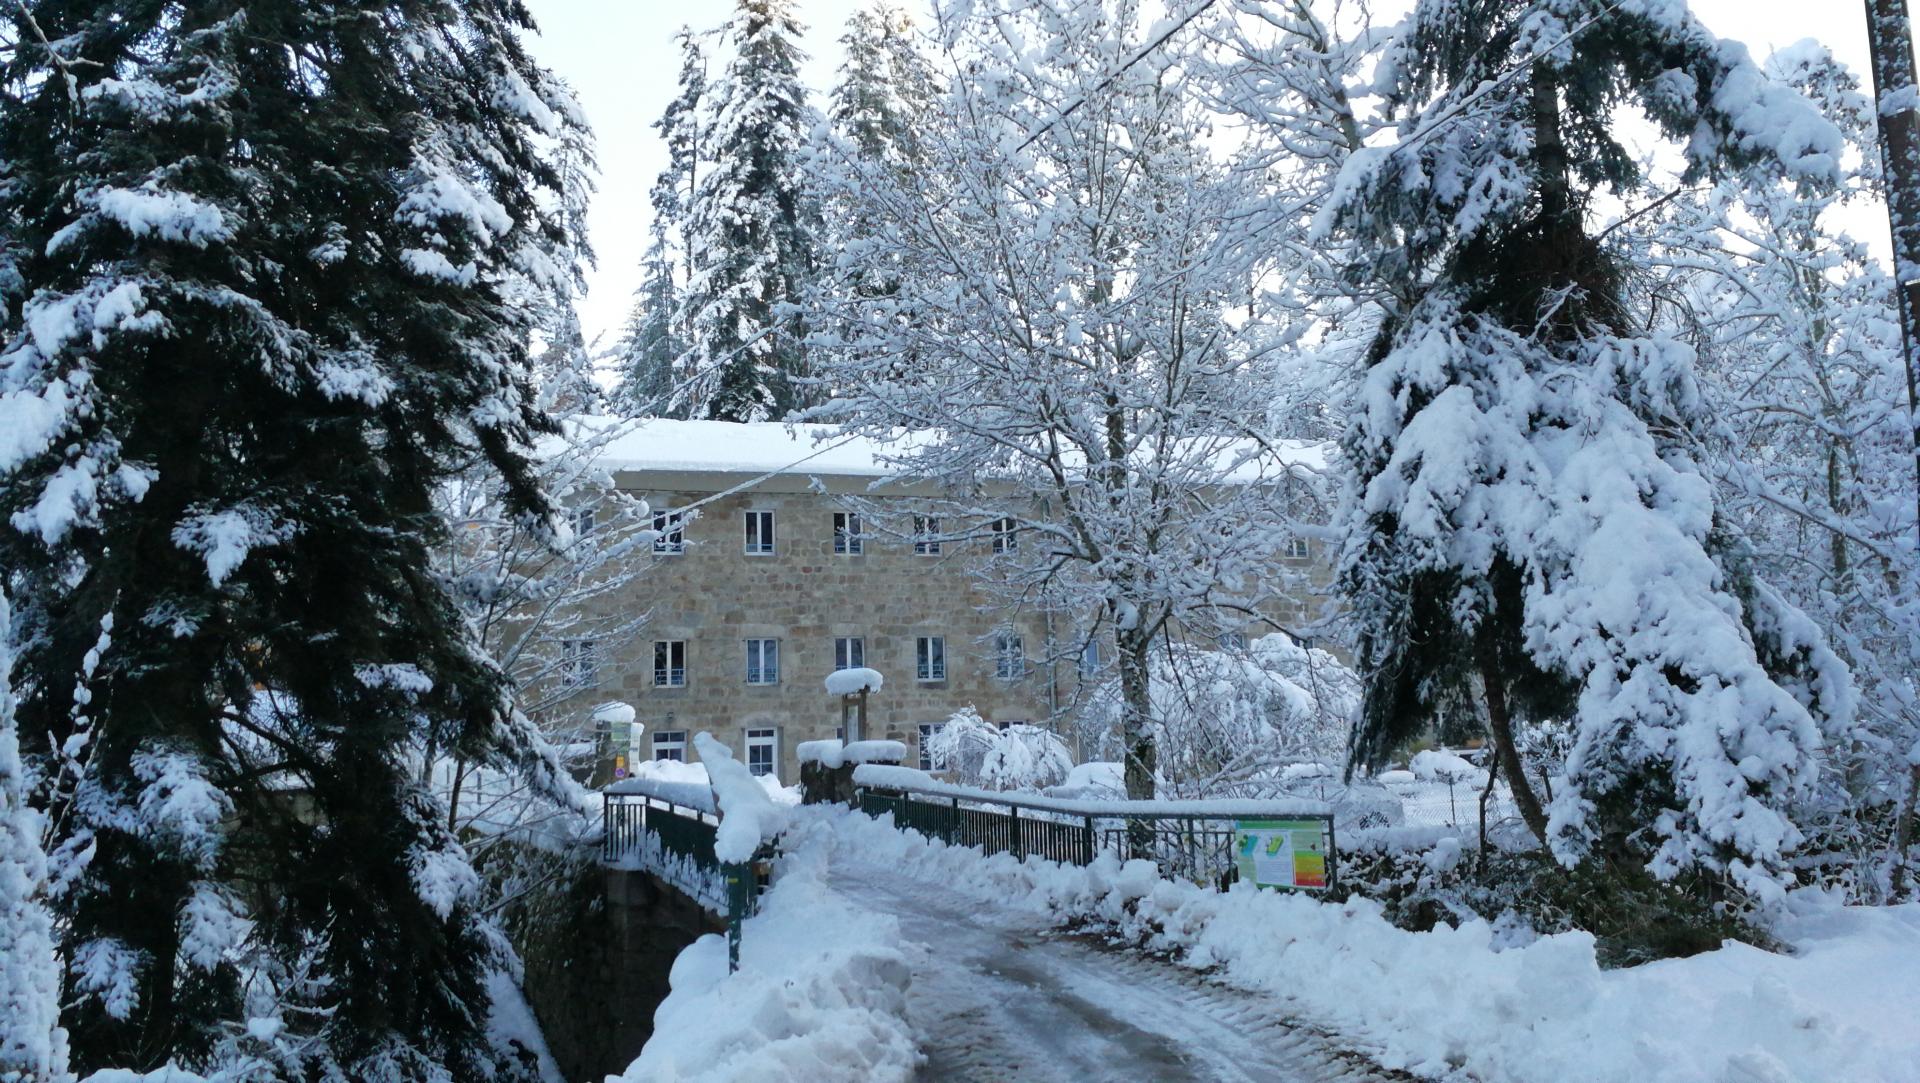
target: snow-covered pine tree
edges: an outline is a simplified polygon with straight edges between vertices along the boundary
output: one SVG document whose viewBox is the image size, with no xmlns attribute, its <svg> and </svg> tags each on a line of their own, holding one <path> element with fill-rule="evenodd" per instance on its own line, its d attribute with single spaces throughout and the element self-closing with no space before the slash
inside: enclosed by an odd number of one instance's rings
<svg viewBox="0 0 1920 1083">
<path fill-rule="evenodd" d="M 1189 77 L 1201 37 L 1188 32 L 1151 49 L 1131 4 L 1060 3 L 955 4 L 937 13 L 961 74 L 921 132 L 927 165 L 908 175 L 873 169 L 849 141 L 836 140 L 819 178 L 827 205 L 860 205 L 884 228 L 867 244 L 834 253 L 808 311 L 822 378 L 840 397 L 821 414 L 883 440 L 910 429 L 891 457 L 903 474 L 939 481 L 944 495 L 925 507 L 952 543 L 971 540 L 990 562 L 980 575 L 1011 606 L 1047 606 L 1072 616 L 1080 636 L 1044 645 L 1048 658 L 1076 658 L 1086 639 L 1114 637 L 1128 794 L 1151 799 L 1157 776 L 1147 661 L 1175 628 L 1197 636 L 1254 622 L 1288 531 L 1284 492 L 1293 463 L 1263 428 L 1272 340 L 1230 328 L 1225 312 L 1245 305 L 1254 276 L 1225 237 L 1245 179 L 1210 159 Z M 862 289 L 861 274 L 877 262 L 891 268 L 894 289 Z M 869 522 L 885 523 L 885 510 L 869 508 Z"/>
<path fill-rule="evenodd" d="M 4 582 L 0 582 L 0 1083 L 61 1083 L 68 1078 L 66 1036 L 59 1024 L 60 971 L 48 898 L 48 860 L 43 848 L 44 822 L 29 798 L 34 788 L 20 755 L 13 688 L 12 616 Z"/>
<path fill-rule="evenodd" d="M 939 81 L 915 39 L 912 17 L 890 0 L 877 0 L 850 17 L 840 41 L 845 58 L 839 71 L 839 81 L 831 92 L 828 114 L 836 132 L 864 158 L 898 168 L 910 168 L 923 159 L 919 136 L 922 126 L 934 117 Z"/>
<path fill-rule="evenodd" d="M 496 466 L 507 506 L 537 530 L 556 513 L 533 477 L 524 447 L 547 425 L 529 388 L 530 291 L 567 276 L 560 176 L 541 150 L 576 121 L 563 90 L 529 59 L 517 37 L 529 20 L 517 0 L 158 5 L 88 0 L 12 5 L 0 82 L 0 228 L 13 263 L 0 357 L 0 560 L 18 591 L 22 744 L 39 755 L 91 742 L 83 776 L 55 809 L 64 871 L 65 1020 L 78 1067 L 208 1066 L 253 1056 L 281 1077 L 394 1081 L 511 1078 L 517 1058 L 488 1041 L 489 977 L 512 960 L 476 901 L 477 877 L 408 764 L 428 737 L 478 758 L 520 750 L 501 672 L 476 648 L 427 552 L 440 527 L 430 493 L 453 468 L 478 455 Z"/>
<path fill-rule="evenodd" d="M 1523 816 L 1563 863 L 1598 857 L 1646 866 L 1663 879 L 1705 870 L 1764 900 L 1779 897 L 1786 856 L 1802 839 L 1786 808 L 1817 774 L 1821 717 L 1843 713 L 1850 697 L 1846 674 L 1806 621 L 1736 562 L 1717 523 L 1710 482 L 1685 445 L 1705 421 L 1691 351 L 1626 308 L 1620 261 L 1587 226 L 1593 193 L 1634 190 L 1637 160 L 1617 138 L 1617 111 L 1636 105 L 1666 137 L 1682 142 L 1690 178 L 1762 166 L 1805 185 L 1832 184 L 1843 140 L 1802 96 L 1767 79 L 1738 45 L 1713 38 L 1680 2 L 1498 1 L 1470 4 L 1421 2 L 1386 53 L 1377 84 L 1402 122 L 1398 144 L 1357 152 L 1342 172 L 1320 218 L 1364 240 L 1369 259 L 1356 273 L 1395 285 L 1399 298 L 1368 359 L 1345 449 L 1356 472 L 1340 579 L 1359 621 L 1368 698 L 1354 753 L 1372 764 L 1448 706 L 1478 695 Z M 1549 814 L 1534 798 L 1514 751 L 1515 720 L 1575 717 L 1576 739 Z"/>
<path fill-rule="evenodd" d="M 796 378 L 806 374 L 798 318 L 783 306 L 797 303 L 814 261 L 800 155 L 811 123 L 797 69 L 803 56 L 797 43 L 802 31 L 791 0 L 738 0 L 736 12 L 721 34 L 733 51 L 721 78 L 705 89 L 711 119 L 702 156 L 710 163 L 696 186 L 688 214 L 691 276 L 682 299 L 686 373 L 697 383 L 701 408 L 708 418 L 735 422 L 786 417 L 806 397 Z"/>
<path fill-rule="evenodd" d="M 685 26 L 675 35 L 683 54 L 676 95 L 653 126 L 666 145 L 668 160 L 649 192 L 651 215 L 648 246 L 643 259 L 643 279 L 616 352 L 619 383 L 612 397 L 624 413 L 687 418 L 695 404 L 689 396 L 698 389 L 685 379 L 683 357 L 688 339 L 682 292 L 691 276 L 690 211 L 699 180 L 704 140 L 703 115 L 707 62 L 698 35 Z"/>
</svg>

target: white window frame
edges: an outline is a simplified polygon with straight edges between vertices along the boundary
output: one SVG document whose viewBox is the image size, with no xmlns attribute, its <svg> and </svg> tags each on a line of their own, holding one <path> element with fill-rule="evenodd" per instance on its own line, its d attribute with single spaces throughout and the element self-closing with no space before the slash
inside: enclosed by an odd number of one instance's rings
<svg viewBox="0 0 1920 1083">
<path fill-rule="evenodd" d="M 1080 674 L 1084 677 L 1093 677 L 1099 673 L 1103 664 L 1098 638 L 1089 638 L 1080 653 L 1078 664 Z"/>
<path fill-rule="evenodd" d="M 654 644 L 654 663 L 653 686 L 659 688 L 680 688 L 686 686 L 687 669 L 686 660 L 688 644 L 686 640 L 656 640 Z M 674 656 L 678 654 L 678 665 L 674 666 Z"/>
<path fill-rule="evenodd" d="M 748 509 L 743 514 L 744 532 L 742 545 L 746 556 L 777 556 L 777 525 L 774 511 L 769 509 Z"/>
<path fill-rule="evenodd" d="M 917 752 L 919 770 L 930 772 L 943 769 L 934 765 L 930 744 L 931 738 L 941 729 L 942 723 L 919 723 L 918 727 L 919 741 Z"/>
<path fill-rule="evenodd" d="M 599 642 L 592 637 L 561 639 L 560 679 L 565 688 L 577 690 L 597 687 L 599 683 Z"/>
<path fill-rule="evenodd" d="M 743 761 L 754 776 L 771 775 L 777 780 L 779 776 L 780 756 L 778 727 L 752 727 L 745 730 L 743 736 Z M 767 759 L 764 770 L 756 769 L 754 754 L 759 749 L 766 749 Z"/>
<path fill-rule="evenodd" d="M 1245 651 L 1247 647 L 1247 636 L 1245 632 L 1236 630 L 1221 633 L 1217 638 L 1217 646 L 1224 651 Z"/>
<path fill-rule="evenodd" d="M 850 636 L 848 637 L 835 637 L 834 646 L 834 665 L 835 671 L 864 667 L 864 636 Z"/>
<path fill-rule="evenodd" d="M 1011 553 L 1018 550 L 1017 525 L 1012 517 L 1003 517 L 992 521 L 990 527 L 992 534 L 991 551 L 996 554 Z"/>
<path fill-rule="evenodd" d="M 683 512 L 662 510 L 652 513 L 652 528 L 656 533 L 652 546 L 652 552 L 657 555 L 679 555 L 685 553 L 685 541 L 684 537 L 685 517 Z"/>
<path fill-rule="evenodd" d="M 685 763 L 688 744 L 688 730 L 658 730 L 651 735 L 650 758 L 654 760 L 672 760 Z"/>
<path fill-rule="evenodd" d="M 941 554 L 941 541 L 937 536 L 940 531 L 940 520 L 938 516 L 917 515 L 913 517 L 913 554 L 924 556 L 936 556 Z"/>
<path fill-rule="evenodd" d="M 1002 633 L 995 636 L 995 674 L 998 679 L 1006 681 L 1018 681 L 1026 675 L 1026 663 L 1023 637 L 1013 633 Z"/>
<path fill-rule="evenodd" d="M 833 512 L 833 529 L 834 533 L 833 552 L 837 555 L 862 555 L 864 550 L 863 527 L 859 511 Z"/>
<path fill-rule="evenodd" d="M 588 502 L 573 506 L 570 510 L 570 521 L 576 541 L 592 533 L 597 526 L 597 508 L 595 503 Z"/>
<path fill-rule="evenodd" d="M 1296 536 L 1291 536 L 1287 539 L 1285 552 L 1288 559 L 1308 559 L 1311 554 L 1311 547 L 1310 542 L 1307 538 Z"/>
<path fill-rule="evenodd" d="M 918 681 L 930 683 L 946 680 L 947 672 L 943 636 L 921 636 L 916 638 L 916 677 Z"/>
<path fill-rule="evenodd" d="M 778 638 L 748 638 L 746 642 L 746 683 L 753 686 L 771 686 L 779 684 L 780 654 Z"/>
</svg>

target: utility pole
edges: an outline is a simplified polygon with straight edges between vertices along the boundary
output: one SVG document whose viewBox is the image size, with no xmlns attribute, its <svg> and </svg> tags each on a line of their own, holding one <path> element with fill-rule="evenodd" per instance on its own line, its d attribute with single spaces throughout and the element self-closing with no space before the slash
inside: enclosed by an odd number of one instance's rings
<svg viewBox="0 0 1920 1083">
<path fill-rule="evenodd" d="M 1915 393 L 1920 381 L 1920 279 L 1920 89 L 1916 85 L 1912 27 L 1905 0 L 1866 0 L 1867 25 L 1876 100 L 1877 128 L 1883 166 L 1883 179 L 1891 223 L 1896 302 L 1902 330 L 1902 353 L 1908 391 L 1909 427 L 1913 435 L 1916 470 L 1916 533 L 1920 538 L 1920 394 Z M 1901 894 L 1907 875 L 1907 852 L 1913 840 L 1916 804 L 1920 804 L 1920 764 L 1911 766 L 1907 801 L 1896 828 L 1895 894 Z"/>
</svg>

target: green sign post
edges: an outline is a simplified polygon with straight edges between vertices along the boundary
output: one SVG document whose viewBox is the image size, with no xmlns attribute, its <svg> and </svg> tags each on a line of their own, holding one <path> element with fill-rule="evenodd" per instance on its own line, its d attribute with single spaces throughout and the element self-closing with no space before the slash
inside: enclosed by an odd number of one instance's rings
<svg viewBox="0 0 1920 1083">
<path fill-rule="evenodd" d="M 1326 890 L 1333 881 L 1333 831 L 1330 817 L 1310 819 L 1262 820 L 1236 820 L 1234 854 L 1240 878 L 1261 887 L 1281 888 L 1319 892 Z"/>
</svg>

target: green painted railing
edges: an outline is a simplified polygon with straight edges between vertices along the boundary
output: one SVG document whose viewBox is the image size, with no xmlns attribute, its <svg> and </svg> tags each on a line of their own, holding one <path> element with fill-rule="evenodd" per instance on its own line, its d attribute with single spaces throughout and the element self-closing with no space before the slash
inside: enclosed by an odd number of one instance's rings
<svg viewBox="0 0 1920 1083">
<path fill-rule="evenodd" d="M 1122 802 L 1089 803 L 1082 812 L 1070 802 L 1037 802 L 985 794 L 956 795 L 860 784 L 855 789 L 856 807 L 872 816 L 891 815 L 895 826 L 955 845 L 980 848 L 986 856 L 1005 852 L 1020 858 L 1032 856 L 1073 865 L 1087 866 L 1103 851 L 1123 858 L 1153 860 L 1163 875 L 1226 888 L 1240 878 L 1235 855 L 1237 816 L 1179 811 L 1155 811 L 1151 802 L 1138 810 L 1121 810 Z M 1323 821 L 1327 840 L 1326 875 L 1330 887 L 1336 875 L 1331 814 L 1299 812 L 1294 803 L 1276 802 L 1271 814 L 1249 801 L 1244 818 L 1272 817 Z"/>
<path fill-rule="evenodd" d="M 777 854 L 773 845 L 764 846 L 751 862 L 721 862 L 714 853 L 719 817 L 709 809 L 692 803 L 697 799 L 689 789 L 682 801 L 652 794 L 603 792 L 603 859 L 610 864 L 630 863 L 651 872 L 726 921 L 730 971 L 738 969 L 742 924 L 756 911 L 767 864 Z"/>
</svg>

